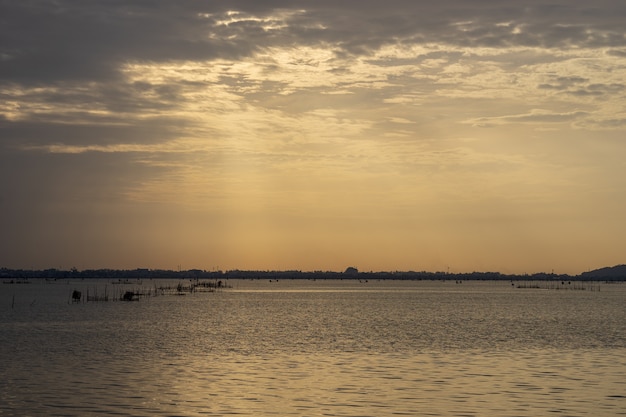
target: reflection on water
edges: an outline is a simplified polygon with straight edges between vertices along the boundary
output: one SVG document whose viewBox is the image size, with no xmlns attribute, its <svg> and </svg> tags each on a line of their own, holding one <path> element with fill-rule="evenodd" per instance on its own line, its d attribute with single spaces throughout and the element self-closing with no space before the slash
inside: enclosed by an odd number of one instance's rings
<svg viewBox="0 0 626 417">
<path fill-rule="evenodd" d="M 340 281 L 330 282 L 288 281 L 276 283 L 241 281 L 226 291 L 144 299 L 138 302 L 68 304 L 68 294 L 79 285 L 84 289 L 102 283 L 35 284 L 0 287 L 0 416 L 44 415 L 83 416 L 87 415 L 170 416 L 223 415 L 366 416 L 409 415 L 450 416 L 613 416 L 626 414 L 626 311 L 623 307 L 626 290 L 622 285 L 604 285 L 601 292 L 515 289 L 509 283 L 377 282 Z"/>
</svg>

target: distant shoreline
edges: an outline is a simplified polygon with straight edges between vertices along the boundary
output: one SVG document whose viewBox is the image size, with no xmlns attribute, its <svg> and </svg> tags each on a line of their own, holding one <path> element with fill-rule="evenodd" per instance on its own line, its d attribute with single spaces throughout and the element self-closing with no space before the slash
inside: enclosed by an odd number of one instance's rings
<svg viewBox="0 0 626 417">
<path fill-rule="evenodd" d="M 324 271 L 300 271 L 296 270 L 278 271 L 233 270 L 223 271 L 209 271 L 197 269 L 184 270 L 140 269 L 125 270 L 121 269 L 89 269 L 80 271 L 74 268 L 69 270 L 54 269 L 32 270 L 0 268 L 0 279 L 49 279 L 53 280 L 62 279 L 135 279 L 318 279 L 405 280 L 554 280 L 626 281 L 626 264 L 612 267 L 602 268 L 576 275 L 548 273 L 518 274 L 505 274 L 497 272 L 478 272 L 460 273 L 417 271 L 371 272 L 361 272 L 351 267 L 342 272 Z"/>
</svg>

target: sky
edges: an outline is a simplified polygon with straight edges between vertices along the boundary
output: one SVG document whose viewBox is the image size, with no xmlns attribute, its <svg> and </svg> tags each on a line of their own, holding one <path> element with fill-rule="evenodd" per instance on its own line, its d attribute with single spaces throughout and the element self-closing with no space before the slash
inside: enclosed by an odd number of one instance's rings
<svg viewBox="0 0 626 417">
<path fill-rule="evenodd" d="M 524 0 L 509 2 L 490 0 L 388 1 L 185 0 L 0 0 L 0 268 L 69 268 L 344 271 L 349 265 L 363 271 L 422 271 L 530 273 L 545 272 L 576 274 L 592 269 L 625 263 L 626 205 L 626 1 Z"/>
</svg>

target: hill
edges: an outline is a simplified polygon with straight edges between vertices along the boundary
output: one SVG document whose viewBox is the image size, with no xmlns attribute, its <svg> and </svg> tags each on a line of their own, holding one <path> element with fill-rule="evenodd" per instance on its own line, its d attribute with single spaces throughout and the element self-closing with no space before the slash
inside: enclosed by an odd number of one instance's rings
<svg viewBox="0 0 626 417">
<path fill-rule="evenodd" d="M 604 279 L 615 280 L 617 279 L 622 280 L 626 279 L 626 265 L 618 265 L 611 267 L 606 267 L 582 273 L 580 276 L 584 279 Z"/>
</svg>

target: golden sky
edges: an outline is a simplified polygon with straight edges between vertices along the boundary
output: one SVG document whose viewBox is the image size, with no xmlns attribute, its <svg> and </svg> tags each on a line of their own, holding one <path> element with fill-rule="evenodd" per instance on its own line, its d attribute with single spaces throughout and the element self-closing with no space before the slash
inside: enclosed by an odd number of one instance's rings
<svg viewBox="0 0 626 417">
<path fill-rule="evenodd" d="M 0 228 L 0 266 L 15 268 L 151 268 L 344 270 L 348 265 L 364 270 L 551 272 L 576 274 L 590 269 L 624 263 L 623 238 L 626 234 L 626 3 L 619 1 L 441 1 L 432 3 L 409 1 L 180 1 L 126 2 L 61 0 L 0 2 Z"/>
</svg>

